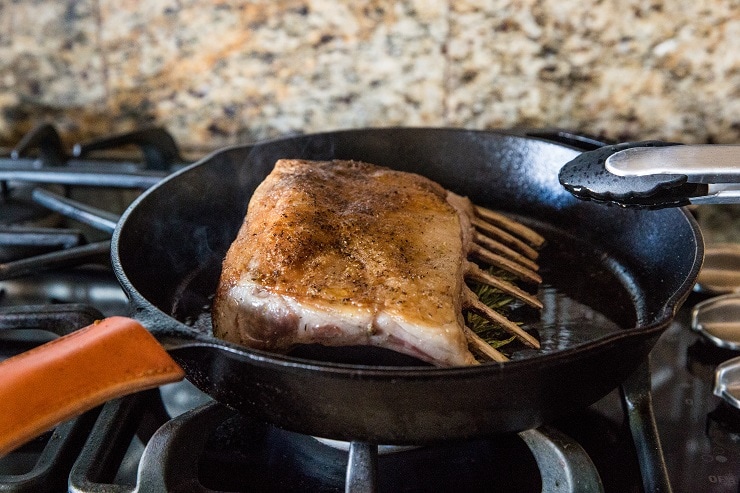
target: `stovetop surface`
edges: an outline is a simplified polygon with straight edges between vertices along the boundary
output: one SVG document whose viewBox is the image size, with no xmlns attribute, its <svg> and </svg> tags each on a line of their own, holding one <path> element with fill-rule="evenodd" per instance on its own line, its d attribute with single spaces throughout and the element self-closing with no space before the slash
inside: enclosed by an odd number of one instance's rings
<svg viewBox="0 0 740 493">
<path fill-rule="evenodd" d="M 656 422 L 673 492 L 740 492 L 740 412 L 711 394 L 714 367 L 738 353 L 712 347 L 689 329 L 689 310 L 700 298 L 693 294 L 651 352 L 652 396 Z M 195 433 L 203 443 L 193 469 L 197 471 L 198 479 L 206 488 L 239 491 L 343 491 L 347 452 L 335 450 L 309 437 L 298 436 L 230 413 L 216 414 L 218 421 Z M 379 457 L 379 491 L 537 491 L 541 485 L 536 463 L 519 436 L 484 438 Z M 588 408 L 550 424 L 577 441 L 595 464 L 607 492 L 643 492 L 638 461 L 618 389 Z M 107 265 L 88 265 L 0 282 L 0 310 L 13 305 L 79 303 L 93 306 L 105 316 L 128 313 L 127 299 Z M 164 386 L 159 392 L 171 420 L 157 431 L 142 432 L 143 424 L 131 430 L 113 472 L 95 479 L 105 484 L 93 491 L 135 491 L 147 439 L 182 421 L 190 423 L 190 416 L 210 415 L 211 400 L 187 383 Z M 53 432 L 0 460 L 0 491 L 22 483 L 33 465 L 43 461 L 43 446 L 57 435 Z M 23 351 L 49 336 L 18 331 L 0 334 L 0 359 Z M 136 396 L 109 404 L 74 425 L 87 431 L 96 431 L 103 415 L 110 414 L 116 419 L 126 403 L 146 398 Z M 109 212 L 120 213 L 136 194 L 93 190 L 94 201 L 101 204 L 101 193 L 108 193 L 102 201 Z M 67 459 L 62 467 L 71 468 L 70 485 L 76 466 L 85 456 L 94 463 L 98 457 L 83 450 L 84 436 L 75 447 L 75 456 Z M 90 242 L 108 235 L 81 225 Z M 84 188 L 72 190 L 74 198 L 85 201 L 90 195 Z M 66 476 L 46 491 L 67 490 Z M 163 162 L 170 162 L 168 146 L 159 156 Z M 108 437 L 88 440 L 106 447 Z M 29 200 L 22 196 L 25 215 Z M 10 252 L 2 250 L 1 264 Z M 16 491 L 37 491 L 30 486 Z"/>
<path fill-rule="evenodd" d="M 714 366 L 737 354 L 710 346 L 689 329 L 689 309 L 697 300 L 690 298 L 655 346 L 650 359 L 655 416 L 671 483 L 675 492 L 737 492 L 740 471 L 740 412 L 711 394 Z M 215 433 L 203 450 L 212 460 L 203 463 L 201 479 L 215 489 L 252 489 L 259 474 L 266 474 L 264 484 L 272 484 L 272 491 L 287 491 L 305 487 L 305 491 L 341 491 L 347 453 L 330 449 L 307 436 L 288 441 L 285 432 L 257 423 L 244 422 L 237 416 L 224 426 L 244 426 L 252 440 L 225 439 L 221 432 Z M 517 437 L 503 437 L 492 441 L 487 439 L 442 447 L 434 452 L 422 451 L 405 452 L 394 458 L 380 457 L 380 484 L 405 485 L 402 491 L 434 491 L 449 491 L 449 478 L 464 470 L 470 479 L 465 488 L 472 492 L 492 480 L 507 485 L 506 491 L 529 491 L 538 481 L 535 464 Z M 642 492 L 639 469 L 618 390 L 588 408 L 554 423 L 557 428 L 579 442 L 597 467 L 606 491 Z M 0 307 L 32 303 L 40 297 L 54 303 L 88 303 L 99 306 L 106 316 L 126 312 L 126 299 L 110 271 L 99 266 L 87 266 L 69 271 L 0 282 Z M 161 389 L 171 415 L 177 416 L 209 401 L 207 397 L 174 384 Z M 0 344 L 3 356 L 26 349 L 25 343 L 12 334 Z M 16 473 L 18 465 L 8 466 L 8 457 L 0 460 L 0 474 Z M 135 461 L 127 478 L 123 465 L 119 474 L 121 482 L 136 481 Z M 242 471 L 242 479 L 228 479 L 217 472 L 226 469 Z M 429 475 L 419 470 L 422 464 L 436 464 Z M 65 288 L 53 287 L 60 279 L 74 281 Z M 278 466 L 287 468 L 277 476 L 271 468 Z M 329 486 L 316 489 L 319 480 L 329 482 Z M 498 465 L 505 467 L 503 477 L 500 470 L 492 471 Z M 252 448 L 245 450 L 234 448 L 245 444 Z M 525 458 L 508 462 L 515 455 Z M 223 455 L 223 450 L 232 450 L 232 455 Z"/>
<path fill-rule="evenodd" d="M 662 336 L 651 355 L 652 389 L 656 420 L 671 481 L 676 491 L 735 492 L 740 490 L 740 412 L 712 394 L 713 376 L 716 365 L 739 354 L 712 346 L 690 330 L 690 312 L 686 308 L 678 314 L 676 320 Z M 686 305 L 691 306 L 693 301 L 690 297 Z"/>
</svg>

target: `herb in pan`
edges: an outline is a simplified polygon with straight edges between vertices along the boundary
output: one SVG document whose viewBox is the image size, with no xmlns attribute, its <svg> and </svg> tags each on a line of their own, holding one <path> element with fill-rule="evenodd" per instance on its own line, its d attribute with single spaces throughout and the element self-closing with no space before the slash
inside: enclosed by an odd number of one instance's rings
<svg viewBox="0 0 740 493">
<path fill-rule="evenodd" d="M 517 338 L 489 320 L 473 312 L 466 312 L 466 325 L 478 335 L 483 340 L 494 348 L 499 348 L 505 346 Z M 496 288 L 486 284 L 479 283 L 475 283 L 471 287 L 472 290 L 485 305 L 504 316 L 508 316 L 507 312 L 510 305 L 516 301 L 514 297 Z M 514 277 L 505 271 L 490 266 L 486 271 L 491 275 L 508 282 L 514 281 Z"/>
</svg>

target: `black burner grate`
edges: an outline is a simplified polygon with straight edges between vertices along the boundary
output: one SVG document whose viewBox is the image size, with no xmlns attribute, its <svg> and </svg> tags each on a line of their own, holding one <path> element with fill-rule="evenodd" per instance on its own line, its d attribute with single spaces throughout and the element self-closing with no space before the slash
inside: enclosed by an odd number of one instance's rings
<svg viewBox="0 0 740 493">
<path fill-rule="evenodd" d="M 180 414 L 169 410 L 164 388 L 119 399 L 66 423 L 0 460 L 0 489 L 4 491 L 82 491 L 103 492 L 184 491 L 344 491 L 348 483 L 363 491 L 490 491 L 493 483 L 500 491 L 568 490 L 568 468 L 538 465 L 535 455 L 558 455 L 567 449 L 583 452 L 580 446 L 557 431 L 543 429 L 516 435 L 436 445 L 379 456 L 375 445 L 355 444 L 351 453 L 335 449 L 315 440 L 248 419 L 210 401 Z M 68 155 L 54 127 L 43 124 L 23 139 L 9 158 L 0 158 L 0 210 L 20 189 L 36 207 L 71 220 L 74 225 L 51 229 L 42 225 L 0 224 L 0 248 L 32 247 L 30 252 L 0 258 L 0 308 L 1 358 L 17 353 L 49 338 L 49 333 L 63 335 L 105 316 L 126 310 L 120 287 L 110 305 L 88 292 L 80 296 L 76 279 L 93 275 L 84 284 L 96 286 L 101 275 L 118 287 L 108 267 L 109 236 L 118 218 L 115 214 L 69 198 L 71 186 L 145 189 L 184 165 L 173 139 L 161 129 L 148 129 L 76 145 Z M 605 481 L 605 491 L 643 491 L 643 485 L 625 485 L 624 477 L 642 479 L 645 491 L 670 491 L 652 411 L 648 362 L 620 389 L 599 405 L 623 408 L 618 419 L 633 426 L 617 426 L 620 438 L 602 448 L 609 453 L 617 449 L 625 451 L 618 464 L 631 469 L 615 482 Z M 12 293 L 14 300 L 5 304 L 15 286 L 5 281 L 21 279 L 43 287 L 41 304 L 14 304 L 23 297 Z M 95 159 L 93 153 L 132 145 L 141 152 L 143 163 L 122 159 Z M 75 295 L 58 294 L 59 289 L 42 283 L 45 275 L 58 279 L 61 274 L 76 280 L 65 284 Z M 572 482 L 579 491 L 593 491 L 601 480 L 591 472 Z M 579 426 L 560 426 L 581 442 Z M 534 447 L 527 441 L 536 433 L 548 435 Z M 101 234 L 95 237 L 77 228 L 82 223 Z M 35 331 L 34 337 L 13 337 L 14 332 Z M 609 460 L 594 459 L 598 468 L 610 466 Z M 588 421 L 577 413 L 570 424 Z M 591 463 L 578 452 L 576 461 Z M 600 478 L 612 480 L 613 472 Z"/>
</svg>

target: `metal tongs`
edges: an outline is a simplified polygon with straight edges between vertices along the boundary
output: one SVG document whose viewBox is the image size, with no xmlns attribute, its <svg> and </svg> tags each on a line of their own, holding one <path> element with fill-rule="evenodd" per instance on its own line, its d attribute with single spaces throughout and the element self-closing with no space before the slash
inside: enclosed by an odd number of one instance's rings
<svg viewBox="0 0 740 493">
<path fill-rule="evenodd" d="M 607 146 L 581 154 L 561 168 L 559 178 L 564 187 L 579 198 L 614 203 L 629 207 L 657 208 L 697 204 L 723 204 L 740 203 L 740 145 L 685 145 L 656 141 L 646 141 Z"/>
</svg>

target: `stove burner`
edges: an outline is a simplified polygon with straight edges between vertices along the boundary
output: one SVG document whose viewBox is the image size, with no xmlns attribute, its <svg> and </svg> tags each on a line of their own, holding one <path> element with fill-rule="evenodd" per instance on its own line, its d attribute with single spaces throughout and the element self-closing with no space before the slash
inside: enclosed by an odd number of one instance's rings
<svg viewBox="0 0 740 493">
<path fill-rule="evenodd" d="M 0 263 L 0 280 L 22 276 L 34 271 L 100 261 L 100 254 L 108 252 L 107 243 L 87 244 L 99 239 L 99 235 L 78 229 L 81 224 L 108 234 L 112 233 L 118 219 L 116 214 L 97 209 L 64 196 L 69 190 L 55 185 L 53 191 L 31 186 L 27 183 L 54 184 L 101 187 L 147 188 L 184 163 L 173 139 L 164 129 L 151 128 L 75 144 L 71 158 L 64 152 L 61 139 L 53 126 L 45 124 L 36 128 L 24 137 L 12 152 L 10 158 L 0 159 L 0 209 L 3 219 L 0 225 Z M 138 148 L 143 156 L 143 165 L 119 159 L 93 160 L 88 158 L 97 152 L 125 149 L 132 146 Z M 63 227 L 62 216 L 72 221 L 69 228 L 55 232 L 40 228 L 47 226 Z M 64 252 L 57 255 L 50 253 L 56 251 Z"/>
<path fill-rule="evenodd" d="M 168 421 L 153 434 L 141 451 L 133 491 L 173 491 L 185 486 L 190 491 L 275 491 L 279 492 L 322 491 L 376 491 L 367 485 L 354 482 L 350 488 L 345 482 L 345 473 L 352 461 L 347 452 L 326 445 L 310 437 L 278 429 L 242 416 L 219 404 L 210 402 Z M 601 483 L 590 461 L 577 444 L 560 432 L 548 428 L 510 435 L 414 448 L 380 456 L 377 491 L 437 492 L 458 491 L 490 491 L 492 483 L 503 491 L 594 492 L 603 491 Z M 101 491 L 115 487 L 104 481 L 105 455 L 111 448 L 122 449 L 131 438 L 133 427 L 124 435 L 112 423 L 132 418 L 132 407 L 125 399 L 105 406 L 96 427 L 102 437 L 87 445 L 71 476 L 71 491 Z M 543 459 L 552 466 L 538 466 L 538 459 Z"/>
<path fill-rule="evenodd" d="M 79 242 L 79 238 L 72 239 L 69 231 L 57 233 L 55 229 L 61 227 L 62 217 L 32 199 L 33 187 L 27 184 L 15 183 L 11 186 L 8 182 L 2 181 L 0 185 L 0 263 L 26 257 L 60 248 L 68 248 Z M 61 192 L 61 188 L 56 186 L 57 191 Z"/>
<path fill-rule="evenodd" d="M 84 236 L 78 231 L 72 229 L 29 227 L 19 228 L 15 226 L 0 227 L 0 262 L 7 262 L 30 257 L 57 250 L 70 248 L 83 244 L 85 240 Z"/>
<path fill-rule="evenodd" d="M 149 128 L 73 145 L 73 156 L 68 156 L 62 149 L 61 140 L 52 125 L 41 125 L 29 133 L 11 153 L 11 158 L 0 159 L 0 182 L 17 181 L 83 186 L 145 189 L 151 186 L 176 169 L 181 168 L 184 164 L 173 138 L 165 130 L 158 128 Z M 143 157 L 143 165 L 124 158 L 93 159 L 91 155 L 105 151 L 114 155 L 118 152 L 128 157 L 126 149 L 136 147 Z"/>
<path fill-rule="evenodd" d="M 22 187 L 12 187 L 8 186 L 7 182 L 2 182 L 3 185 L 0 190 L 0 226 L 6 227 L 10 225 L 27 225 L 31 224 L 39 226 L 44 225 L 51 226 L 60 219 L 52 216 L 46 208 L 34 202 L 31 198 L 31 192 L 32 188 L 28 186 Z"/>
</svg>

